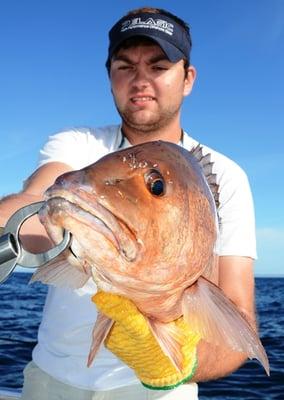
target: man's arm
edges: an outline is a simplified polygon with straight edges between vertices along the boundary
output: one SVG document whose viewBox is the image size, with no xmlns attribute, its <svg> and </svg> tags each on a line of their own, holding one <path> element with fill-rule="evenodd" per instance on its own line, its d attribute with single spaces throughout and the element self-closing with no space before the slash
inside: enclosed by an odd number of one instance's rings
<svg viewBox="0 0 284 400">
<path fill-rule="evenodd" d="M 252 326 L 256 331 L 255 303 L 254 302 L 254 285 L 253 260 L 247 257 L 231 256 L 221 256 L 219 259 L 219 286 L 223 291 L 236 305 L 245 316 Z M 247 358 L 244 354 L 234 351 L 224 347 L 215 346 L 202 340 L 198 346 L 198 367 L 192 381 L 198 382 L 217 379 L 228 375 L 236 370 L 244 363 Z"/>
<path fill-rule="evenodd" d="M 4 226 L 11 215 L 20 208 L 31 203 L 43 200 L 43 195 L 46 189 L 51 186 L 57 177 L 62 174 L 71 170 L 69 166 L 63 163 L 57 162 L 51 162 L 44 165 L 35 171 L 27 181 L 23 190 L 19 193 L 10 195 L 2 199 L 0 203 L 0 226 Z M 37 253 L 37 252 L 44 251 L 51 247 L 51 245 L 44 228 L 35 215 L 23 224 L 20 234 L 23 245 L 29 251 Z"/>
</svg>

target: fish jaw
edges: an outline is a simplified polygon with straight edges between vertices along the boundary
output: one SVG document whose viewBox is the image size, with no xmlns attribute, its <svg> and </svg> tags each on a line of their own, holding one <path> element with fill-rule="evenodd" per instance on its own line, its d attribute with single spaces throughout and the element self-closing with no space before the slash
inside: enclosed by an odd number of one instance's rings
<svg viewBox="0 0 284 400">
<path fill-rule="evenodd" d="M 121 269 L 126 268 L 127 264 L 134 261 L 138 257 L 139 246 L 134 235 L 123 222 L 117 220 L 115 216 L 104 207 L 92 198 L 92 202 L 87 202 L 83 199 L 69 191 L 51 187 L 46 194 L 46 204 L 42 209 L 40 215 L 40 219 L 52 240 L 56 243 L 62 241 L 63 230 L 69 230 L 72 234 L 72 241 L 67 258 L 74 266 L 74 262 L 92 268 L 92 274 L 98 281 L 107 282 L 111 286 L 112 279 L 108 275 L 109 265 L 115 265 L 119 263 Z"/>
</svg>

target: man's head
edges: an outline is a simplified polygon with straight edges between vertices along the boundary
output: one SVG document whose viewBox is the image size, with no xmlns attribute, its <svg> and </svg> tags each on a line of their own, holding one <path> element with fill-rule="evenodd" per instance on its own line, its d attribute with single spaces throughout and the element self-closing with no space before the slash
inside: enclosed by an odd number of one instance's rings
<svg viewBox="0 0 284 400">
<path fill-rule="evenodd" d="M 162 139 L 176 141 L 180 139 L 180 111 L 183 100 L 191 91 L 195 77 L 195 68 L 189 64 L 189 57 L 191 46 L 189 31 L 187 25 L 176 17 L 161 9 L 143 8 L 131 12 L 116 23 L 110 32 L 110 42 L 107 66 L 110 78 L 112 92 L 117 110 L 122 119 L 122 127 L 127 137 L 131 139 L 134 144 L 139 136 L 141 141 Z"/>
<path fill-rule="evenodd" d="M 188 67 L 190 63 L 190 53 L 192 44 L 188 25 L 182 20 L 169 12 L 162 9 L 152 8 L 140 8 L 130 12 L 119 20 L 112 28 L 109 33 L 109 42 L 108 57 L 106 62 L 106 66 L 109 73 L 112 56 L 122 47 L 126 46 L 128 47 L 133 46 L 140 41 L 149 42 L 153 42 L 159 45 L 169 60 L 174 63 L 182 59 L 185 61 L 185 67 Z"/>
</svg>

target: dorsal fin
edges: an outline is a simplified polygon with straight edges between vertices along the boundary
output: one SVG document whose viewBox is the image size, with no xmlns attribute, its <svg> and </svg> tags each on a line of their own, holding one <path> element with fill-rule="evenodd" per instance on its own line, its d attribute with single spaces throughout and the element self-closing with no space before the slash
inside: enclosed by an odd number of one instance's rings
<svg viewBox="0 0 284 400">
<path fill-rule="evenodd" d="M 199 144 L 191 150 L 190 153 L 195 157 L 202 169 L 205 177 L 209 186 L 215 201 L 216 207 L 218 208 L 220 203 L 219 202 L 219 186 L 217 183 L 217 175 L 212 173 L 213 167 L 214 162 L 211 162 L 211 154 L 209 153 L 203 155 L 203 147 Z"/>
</svg>

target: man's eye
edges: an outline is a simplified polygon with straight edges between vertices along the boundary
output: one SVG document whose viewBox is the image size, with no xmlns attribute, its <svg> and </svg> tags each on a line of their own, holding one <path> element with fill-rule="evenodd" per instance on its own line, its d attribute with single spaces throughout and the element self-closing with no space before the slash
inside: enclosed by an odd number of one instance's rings
<svg viewBox="0 0 284 400">
<path fill-rule="evenodd" d="M 168 69 L 166 66 L 159 65 L 155 65 L 151 68 L 154 70 L 160 71 L 164 71 Z"/>
<path fill-rule="evenodd" d="M 132 69 L 132 66 L 130 65 L 122 65 L 118 67 L 118 70 L 128 70 Z"/>
</svg>

